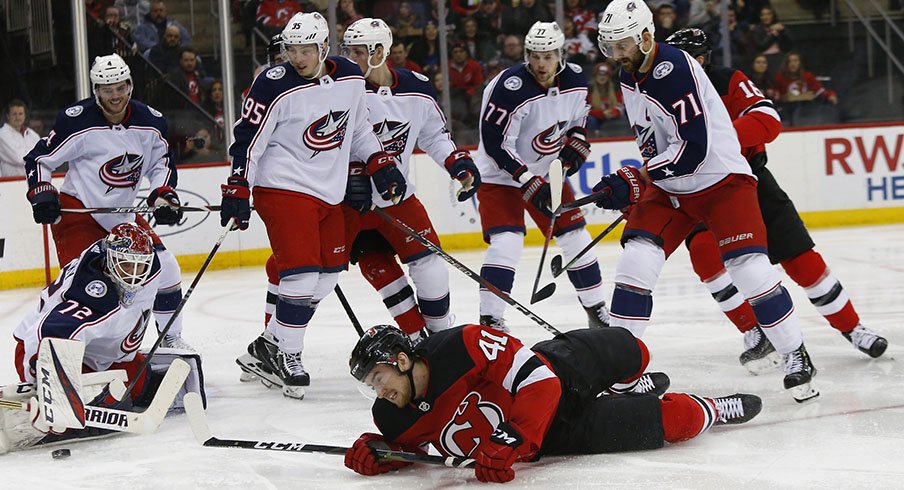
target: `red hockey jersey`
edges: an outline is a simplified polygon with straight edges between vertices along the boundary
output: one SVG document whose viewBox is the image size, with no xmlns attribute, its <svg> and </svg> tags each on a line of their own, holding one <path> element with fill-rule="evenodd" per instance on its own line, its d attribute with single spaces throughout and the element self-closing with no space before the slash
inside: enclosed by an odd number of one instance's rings
<svg viewBox="0 0 904 490">
<path fill-rule="evenodd" d="M 772 103 L 743 72 L 725 66 L 712 66 L 705 71 L 719 94 L 729 113 L 738 136 L 742 149 L 742 153 L 749 163 L 755 155 L 765 152 L 765 144 L 773 141 L 779 134 L 782 127 L 780 117 Z"/>
</svg>

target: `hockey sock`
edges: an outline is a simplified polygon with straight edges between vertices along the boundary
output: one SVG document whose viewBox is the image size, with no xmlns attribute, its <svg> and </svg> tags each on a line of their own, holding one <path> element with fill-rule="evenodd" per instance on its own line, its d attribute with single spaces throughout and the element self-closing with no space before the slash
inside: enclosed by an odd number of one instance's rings
<svg viewBox="0 0 904 490">
<path fill-rule="evenodd" d="M 416 302 L 413 290 L 393 254 L 382 252 L 375 252 L 371 253 L 362 253 L 358 258 L 358 265 L 365 278 L 379 293 L 383 299 L 384 304 L 394 318 L 400 329 L 409 334 L 417 332 L 424 328 L 426 324 Z"/>
<path fill-rule="evenodd" d="M 661 406 L 664 440 L 671 443 L 688 440 L 708 430 L 714 423 L 718 415 L 714 404 L 711 399 L 706 398 L 691 394 L 675 393 L 666 393 L 661 400 Z"/>
<path fill-rule="evenodd" d="M 816 308 L 819 313 L 825 317 L 833 328 L 845 333 L 852 331 L 860 322 L 859 316 L 853 306 L 847 293 L 839 281 L 832 274 L 819 253 L 812 249 L 796 257 L 780 262 L 787 274 L 799 285 L 804 288 L 810 301 Z"/>
<path fill-rule="evenodd" d="M 279 289 L 279 294 L 275 314 L 268 327 L 269 329 L 279 341 L 280 350 L 287 353 L 297 353 L 303 350 L 305 330 L 315 310 L 312 301 L 315 289 L 319 280 L 320 273 L 314 272 L 308 272 L 297 274 L 292 274 L 281 278 Z"/>
<path fill-rule="evenodd" d="M 523 233 L 509 232 L 502 232 L 490 235 L 490 245 L 485 256 L 480 272 L 480 276 L 489 283 L 504 293 L 510 293 L 513 286 L 516 266 L 522 254 L 524 237 Z M 504 318 L 506 303 L 491 292 L 481 287 L 479 292 L 480 304 L 479 311 L 480 315 L 487 315 L 500 319 Z"/>
<path fill-rule="evenodd" d="M 610 309 L 610 325 L 626 328 L 637 337 L 641 336 L 649 321 L 653 305 L 652 291 L 623 284 L 616 283 L 613 293 L 612 302 Z"/>
<path fill-rule="evenodd" d="M 154 303 L 153 310 L 157 324 L 157 328 L 162 330 L 166 326 L 182 299 L 181 280 L 181 271 L 174 255 L 168 249 L 158 249 L 158 254 L 161 264 L 161 284 L 165 285 L 158 290 Z M 182 321 L 180 315 L 173 323 L 168 331 L 168 335 L 179 337 L 182 331 Z"/>
<path fill-rule="evenodd" d="M 417 291 L 417 302 L 429 330 L 433 332 L 442 330 L 452 327 L 449 310 L 450 306 L 449 275 L 447 264 L 436 254 L 432 253 L 423 257 L 407 263 L 409 273 Z"/>
<path fill-rule="evenodd" d="M 733 283 L 722 262 L 721 255 L 714 236 L 711 232 L 705 230 L 693 235 L 689 240 L 687 244 L 693 268 L 695 272 L 704 284 L 723 312 L 729 319 L 742 333 L 750 330 L 757 324 L 753 310 Z"/>
<path fill-rule="evenodd" d="M 264 327 L 268 325 L 272 316 L 275 312 L 278 299 L 279 283 L 280 281 L 278 267 L 274 255 L 271 254 L 266 263 L 265 267 L 268 283 L 265 304 Z"/>
<path fill-rule="evenodd" d="M 605 301 L 605 293 L 602 287 L 601 273 L 597 257 L 591 253 L 587 253 L 572 266 L 567 271 L 568 278 L 574 287 L 583 306 L 588 307 L 597 305 Z M 587 245 L 592 241 L 590 235 L 585 228 L 581 228 L 563 234 L 555 238 L 556 242 L 561 248 L 563 252 L 563 259 L 569 261 L 575 256 Z"/>
</svg>

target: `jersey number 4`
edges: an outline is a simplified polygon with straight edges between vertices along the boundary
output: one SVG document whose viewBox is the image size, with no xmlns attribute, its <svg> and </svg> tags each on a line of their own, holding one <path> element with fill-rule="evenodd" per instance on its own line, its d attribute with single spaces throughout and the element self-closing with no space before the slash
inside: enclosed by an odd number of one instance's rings
<svg viewBox="0 0 904 490">
<path fill-rule="evenodd" d="M 690 92 L 670 105 L 670 106 L 678 112 L 679 120 L 679 124 L 685 124 L 691 119 L 700 116 L 702 113 L 699 102 L 697 100 L 696 95 L 692 92 Z M 691 113 L 690 117 L 688 117 L 688 106 L 690 106 Z"/>
</svg>

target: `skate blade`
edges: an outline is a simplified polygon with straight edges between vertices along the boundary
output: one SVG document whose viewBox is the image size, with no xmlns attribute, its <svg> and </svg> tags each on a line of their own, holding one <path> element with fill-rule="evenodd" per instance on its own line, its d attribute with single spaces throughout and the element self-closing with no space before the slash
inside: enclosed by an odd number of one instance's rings
<svg viewBox="0 0 904 490">
<path fill-rule="evenodd" d="M 814 387 L 812 382 L 808 382 L 788 389 L 796 402 L 801 403 L 819 396 L 819 391 Z"/>
<path fill-rule="evenodd" d="M 776 352 L 772 352 L 763 358 L 749 361 L 743 365 L 752 375 L 759 375 L 767 373 L 777 369 L 780 365 L 780 355 Z"/>
<path fill-rule="evenodd" d="M 244 371 L 242 371 L 239 378 L 239 381 L 244 383 L 256 381 L 260 378 L 255 374 Z"/>
<path fill-rule="evenodd" d="M 305 392 L 304 387 L 298 386 L 282 386 L 283 395 L 286 397 L 300 400 L 304 398 Z"/>
</svg>

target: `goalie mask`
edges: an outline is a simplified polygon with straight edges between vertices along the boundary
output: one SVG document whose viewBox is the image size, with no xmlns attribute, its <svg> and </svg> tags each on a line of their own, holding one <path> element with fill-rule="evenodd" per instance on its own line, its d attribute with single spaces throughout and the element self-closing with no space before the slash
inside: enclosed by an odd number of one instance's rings
<svg viewBox="0 0 904 490">
<path fill-rule="evenodd" d="M 344 33 L 342 47 L 343 56 L 350 57 L 350 46 L 366 46 L 368 53 L 367 65 L 368 69 L 364 76 L 366 77 L 370 74 L 371 70 L 384 64 L 390 52 L 393 40 L 389 26 L 382 19 L 366 18 L 362 18 L 349 26 Z M 382 58 L 376 64 L 372 64 L 371 61 L 375 54 L 378 46 L 383 46 Z"/>
<path fill-rule="evenodd" d="M 151 238 L 144 230 L 134 223 L 123 223 L 113 227 L 108 236 L 103 240 L 102 247 L 105 254 L 105 263 L 104 272 L 114 283 L 117 287 L 122 305 L 126 307 L 130 306 L 136 293 L 145 283 L 150 275 L 154 259 L 154 250 Z"/>
<path fill-rule="evenodd" d="M 326 20 L 320 13 L 297 13 L 290 19 L 282 33 L 284 49 L 288 51 L 291 46 L 313 45 L 317 46 L 319 63 L 313 71 L 313 77 L 319 76 L 321 72 L 329 50 L 328 40 L 329 36 L 329 28 Z"/>
<path fill-rule="evenodd" d="M 524 62 L 529 65 L 529 52 L 541 52 L 556 51 L 559 57 L 557 74 L 564 70 L 566 64 L 564 52 L 565 35 L 556 22 L 541 22 L 537 21 L 532 25 L 524 39 Z"/>
</svg>

